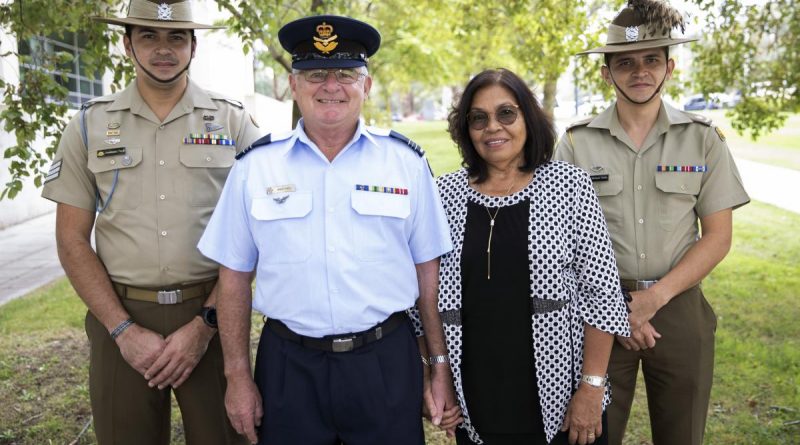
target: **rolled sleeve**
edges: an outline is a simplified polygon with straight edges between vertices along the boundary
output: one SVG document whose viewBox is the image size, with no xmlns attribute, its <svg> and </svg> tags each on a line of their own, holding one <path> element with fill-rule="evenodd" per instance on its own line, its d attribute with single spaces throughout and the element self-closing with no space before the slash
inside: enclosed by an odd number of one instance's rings
<svg viewBox="0 0 800 445">
<path fill-rule="evenodd" d="M 578 308 L 584 321 L 602 331 L 617 335 L 630 336 L 630 330 L 626 308 L 620 287 L 617 267 L 611 242 L 599 202 L 594 192 L 588 174 L 582 171 L 576 185 L 576 201 L 574 207 L 576 211 L 576 235 L 574 267 L 578 283 L 577 294 Z"/>
</svg>

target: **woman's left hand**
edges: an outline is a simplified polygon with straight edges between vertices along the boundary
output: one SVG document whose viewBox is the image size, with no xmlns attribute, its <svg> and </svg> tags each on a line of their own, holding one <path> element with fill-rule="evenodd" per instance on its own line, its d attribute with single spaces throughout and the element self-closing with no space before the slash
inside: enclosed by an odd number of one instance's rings
<svg viewBox="0 0 800 445">
<path fill-rule="evenodd" d="M 568 438 L 570 444 L 586 445 L 593 443 L 602 433 L 602 402 L 605 390 L 603 387 L 595 387 L 582 383 L 570 401 L 566 413 L 564 421 L 562 425 L 561 431 L 569 431 Z"/>
</svg>

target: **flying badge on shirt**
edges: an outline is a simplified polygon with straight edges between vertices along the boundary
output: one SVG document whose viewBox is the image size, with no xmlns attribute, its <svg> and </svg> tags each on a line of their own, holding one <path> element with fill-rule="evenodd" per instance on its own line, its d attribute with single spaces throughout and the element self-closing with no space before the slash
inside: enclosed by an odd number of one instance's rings
<svg viewBox="0 0 800 445">
<path fill-rule="evenodd" d="M 205 124 L 205 128 L 207 132 L 210 132 L 220 130 L 226 128 L 222 125 L 210 122 L 206 122 Z"/>
<path fill-rule="evenodd" d="M 98 158 L 101 157 L 117 155 L 126 153 L 126 147 L 116 147 L 114 148 L 104 149 L 96 151 L 96 155 Z"/>
<path fill-rule="evenodd" d="M 707 172 L 708 170 L 707 165 L 657 165 L 656 170 L 658 172 Z"/>
<path fill-rule="evenodd" d="M 288 194 L 281 197 L 277 197 L 273 198 L 274 201 L 279 204 L 283 204 L 291 195 L 288 195 Z"/>
<path fill-rule="evenodd" d="M 120 143 L 121 139 L 119 138 L 109 138 L 104 140 L 105 143 L 111 145 L 115 145 L 119 143 Z"/>
<path fill-rule="evenodd" d="M 118 122 L 110 122 L 107 124 L 107 128 L 110 130 L 112 130 L 120 128 L 121 124 Z"/>
<path fill-rule="evenodd" d="M 269 195 L 281 193 L 291 193 L 296 191 L 296 186 L 293 184 L 287 184 L 283 185 L 267 187 L 266 192 Z M 276 198 L 276 202 L 277 200 L 279 198 Z"/>
</svg>

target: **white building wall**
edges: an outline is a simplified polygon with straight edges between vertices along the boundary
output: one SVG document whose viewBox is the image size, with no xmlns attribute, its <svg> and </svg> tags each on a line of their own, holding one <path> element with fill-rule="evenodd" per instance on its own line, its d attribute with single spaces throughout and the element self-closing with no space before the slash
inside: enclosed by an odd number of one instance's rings
<svg viewBox="0 0 800 445">
<path fill-rule="evenodd" d="M 198 40 L 198 49 L 190 70 L 190 77 L 203 88 L 220 93 L 242 102 L 257 122 L 263 134 L 291 130 L 291 101 L 281 102 L 254 92 L 253 67 L 253 54 L 243 55 L 242 44 L 236 36 L 230 36 L 223 30 L 200 30 L 196 32 Z M 30 179 L 14 200 L 5 199 L 0 202 L 0 229 L 55 210 L 55 204 L 40 197 L 41 191 Z M 211 23 L 225 18 L 225 14 L 219 11 L 213 0 L 195 0 L 193 13 L 196 22 Z M 5 56 L 0 64 L 0 77 L 5 81 L 18 82 L 19 70 L 17 59 Z M 0 53 L 17 50 L 16 40 L 0 29 Z M 15 143 L 13 134 L 0 129 L 0 154 Z M 10 180 L 8 169 L 11 161 L 0 158 L 0 186 Z M 104 76 L 105 92 L 110 93 L 109 85 L 113 77 L 107 72 Z M 40 140 L 33 146 L 42 152 L 45 147 L 45 142 Z M 111 50 L 123 52 L 121 47 Z M 43 170 L 50 169 L 48 164 Z"/>
</svg>

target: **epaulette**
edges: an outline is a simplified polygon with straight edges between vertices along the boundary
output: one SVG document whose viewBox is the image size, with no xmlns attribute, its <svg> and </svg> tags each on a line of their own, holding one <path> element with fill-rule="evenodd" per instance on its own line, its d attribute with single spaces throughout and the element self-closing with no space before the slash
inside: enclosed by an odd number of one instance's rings
<svg viewBox="0 0 800 445">
<path fill-rule="evenodd" d="M 575 122 L 570 123 L 566 128 L 566 131 L 569 131 L 574 128 L 587 125 L 592 121 L 594 120 L 596 116 L 592 116 Z"/>
<path fill-rule="evenodd" d="M 712 120 L 707 117 L 698 114 L 692 113 L 685 113 L 687 116 L 691 118 L 693 122 L 699 123 L 709 127 L 712 126 Z"/>
<path fill-rule="evenodd" d="M 96 104 L 101 103 L 113 102 L 116 98 L 116 95 L 109 95 L 107 96 L 97 97 L 90 100 L 81 104 L 81 110 L 85 110 Z"/>
<path fill-rule="evenodd" d="M 393 130 L 390 130 L 388 136 L 395 139 L 399 140 L 405 144 L 415 152 L 418 156 L 423 157 L 425 153 L 423 149 L 416 143 L 405 136 Z"/>
<path fill-rule="evenodd" d="M 251 144 L 239 153 L 235 155 L 235 159 L 239 160 L 252 150 L 258 147 L 268 145 L 272 142 L 272 134 L 270 133 L 260 138 Z"/>
<path fill-rule="evenodd" d="M 226 102 L 240 109 L 244 109 L 244 105 L 241 102 L 236 100 L 223 97 L 212 97 L 212 100 L 221 100 Z"/>
</svg>

